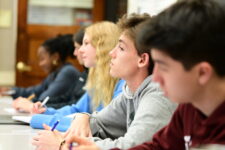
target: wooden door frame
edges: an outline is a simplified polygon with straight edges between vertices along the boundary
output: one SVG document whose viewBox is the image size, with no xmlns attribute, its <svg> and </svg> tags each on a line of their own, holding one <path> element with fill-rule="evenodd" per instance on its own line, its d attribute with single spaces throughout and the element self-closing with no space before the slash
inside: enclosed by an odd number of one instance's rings
<svg viewBox="0 0 225 150">
<path fill-rule="evenodd" d="M 16 64 L 20 61 L 27 63 L 26 61 L 28 58 L 28 49 L 29 39 L 28 30 L 30 31 L 31 28 L 28 26 L 27 21 L 28 4 L 28 0 L 18 0 L 18 15 L 17 30 L 17 34 L 16 53 Z M 104 12 L 105 0 L 93 0 L 93 4 L 92 15 L 93 22 L 95 22 L 100 21 L 104 19 Z M 16 85 L 22 85 L 22 81 L 18 80 L 21 79 L 24 74 L 26 74 L 26 72 L 18 72 L 17 68 L 16 71 Z M 52 28 L 54 28 L 54 30 L 58 28 L 57 26 Z M 36 33 L 34 32 L 36 31 L 32 30 L 32 33 Z M 36 25 L 31 25 L 35 28 Z"/>
<path fill-rule="evenodd" d="M 27 60 L 28 54 L 27 56 L 28 46 L 28 37 L 26 33 L 27 33 L 27 5 L 28 1 L 26 0 L 18 0 L 18 13 L 17 30 L 17 35 L 16 52 L 16 65 L 17 63 L 17 62 L 21 61 L 25 62 L 23 61 Z M 22 77 L 22 73 L 19 73 L 15 66 L 16 72 L 16 85 L 20 85 L 22 83 L 19 83 L 20 80 L 18 79 Z"/>
</svg>

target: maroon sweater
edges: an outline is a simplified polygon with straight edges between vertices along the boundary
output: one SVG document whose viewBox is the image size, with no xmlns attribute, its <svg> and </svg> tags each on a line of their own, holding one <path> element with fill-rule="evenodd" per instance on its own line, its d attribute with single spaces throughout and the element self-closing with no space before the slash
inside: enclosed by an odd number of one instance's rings
<svg viewBox="0 0 225 150">
<path fill-rule="evenodd" d="M 170 124 L 165 127 L 155 134 L 153 138 L 152 142 L 147 142 L 143 144 L 130 149 L 131 150 L 185 150 L 185 143 L 191 147 L 196 147 L 207 144 L 225 144 L 225 102 L 219 106 L 208 118 L 197 109 L 190 104 L 184 104 L 180 105 L 174 114 L 170 123 Z M 184 142 L 184 136 L 190 136 L 190 142 Z"/>
</svg>

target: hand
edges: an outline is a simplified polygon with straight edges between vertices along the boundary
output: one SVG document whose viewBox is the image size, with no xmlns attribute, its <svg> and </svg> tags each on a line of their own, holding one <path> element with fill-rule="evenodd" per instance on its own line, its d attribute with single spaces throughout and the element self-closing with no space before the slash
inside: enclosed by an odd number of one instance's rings
<svg viewBox="0 0 225 150">
<path fill-rule="evenodd" d="M 99 146 L 98 148 L 97 145 L 95 143 L 90 141 L 86 138 L 79 137 L 75 136 L 74 136 L 70 137 L 70 138 L 66 140 L 66 144 L 63 146 L 62 150 L 69 150 L 69 146 L 71 142 L 72 143 L 74 142 L 78 144 L 78 146 L 73 147 L 72 150 L 100 150 Z"/>
<path fill-rule="evenodd" d="M 0 87 L 0 96 L 7 96 L 9 95 L 4 93 L 10 90 L 10 88 L 4 87 Z"/>
<path fill-rule="evenodd" d="M 13 108 L 14 108 L 19 111 L 30 112 L 32 110 L 33 106 L 33 102 L 29 101 L 27 98 L 19 97 L 18 98 L 14 100 L 12 104 Z"/>
<path fill-rule="evenodd" d="M 37 136 L 33 137 L 32 144 L 36 146 L 36 150 L 58 150 L 60 145 L 61 141 L 63 141 L 63 137 L 61 133 L 56 130 L 53 131 L 52 132 L 50 127 L 44 124 L 43 127 L 47 130 L 41 131 L 39 132 Z"/>
<path fill-rule="evenodd" d="M 82 137 L 92 137 L 91 128 L 90 130 L 89 117 L 90 119 L 89 115 L 80 113 L 77 113 L 75 118 L 72 123 L 70 127 L 67 131 L 64 136 L 65 138 L 66 139 L 72 137 L 74 135 Z"/>
<path fill-rule="evenodd" d="M 37 114 L 44 113 L 46 110 L 46 108 L 41 106 L 41 102 L 38 102 L 34 103 L 30 112 L 33 114 Z"/>
</svg>

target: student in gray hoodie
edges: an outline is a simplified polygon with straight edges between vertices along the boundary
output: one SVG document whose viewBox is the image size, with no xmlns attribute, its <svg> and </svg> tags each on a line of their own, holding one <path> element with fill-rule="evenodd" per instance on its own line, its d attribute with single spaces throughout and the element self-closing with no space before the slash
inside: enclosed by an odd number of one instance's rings
<svg viewBox="0 0 225 150">
<path fill-rule="evenodd" d="M 120 20 L 118 24 L 123 31 L 120 37 L 119 42 L 115 48 L 109 53 L 112 58 L 110 66 L 110 74 L 114 77 L 122 78 L 127 82 L 123 89 L 123 93 L 117 97 L 106 107 L 102 111 L 93 113 L 92 115 L 88 114 L 77 114 L 70 128 L 65 135 L 65 139 L 69 141 L 74 138 L 74 136 L 93 137 L 91 138 L 97 145 L 101 149 L 109 149 L 117 147 L 122 149 L 126 149 L 144 142 L 151 140 L 153 134 L 166 125 L 169 121 L 176 107 L 176 105 L 163 96 L 163 92 L 160 90 L 159 85 L 153 82 L 150 74 L 152 73 L 153 63 L 150 57 L 149 50 L 137 49 L 135 45 L 136 28 L 140 23 L 149 18 L 149 15 L 137 15 L 133 14 L 130 18 L 124 17 Z M 61 136 L 57 133 L 45 132 L 49 137 L 48 139 L 53 139 L 49 136 L 55 136 L 55 141 L 59 140 L 58 144 L 60 148 L 65 141 L 57 139 Z M 46 142 L 45 146 L 41 145 L 45 149 L 49 149 L 52 142 L 50 140 Z"/>
</svg>

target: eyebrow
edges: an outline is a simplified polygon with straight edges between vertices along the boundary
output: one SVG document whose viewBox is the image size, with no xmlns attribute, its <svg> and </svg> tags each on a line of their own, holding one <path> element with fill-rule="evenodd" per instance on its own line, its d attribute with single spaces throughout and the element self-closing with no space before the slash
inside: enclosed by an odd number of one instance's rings
<svg viewBox="0 0 225 150">
<path fill-rule="evenodd" d="M 156 63 L 167 66 L 167 65 L 164 61 L 156 59 L 153 59 L 154 63 Z"/>
<path fill-rule="evenodd" d="M 119 39 L 119 43 L 123 43 L 127 48 L 127 44 L 121 39 Z"/>
</svg>

